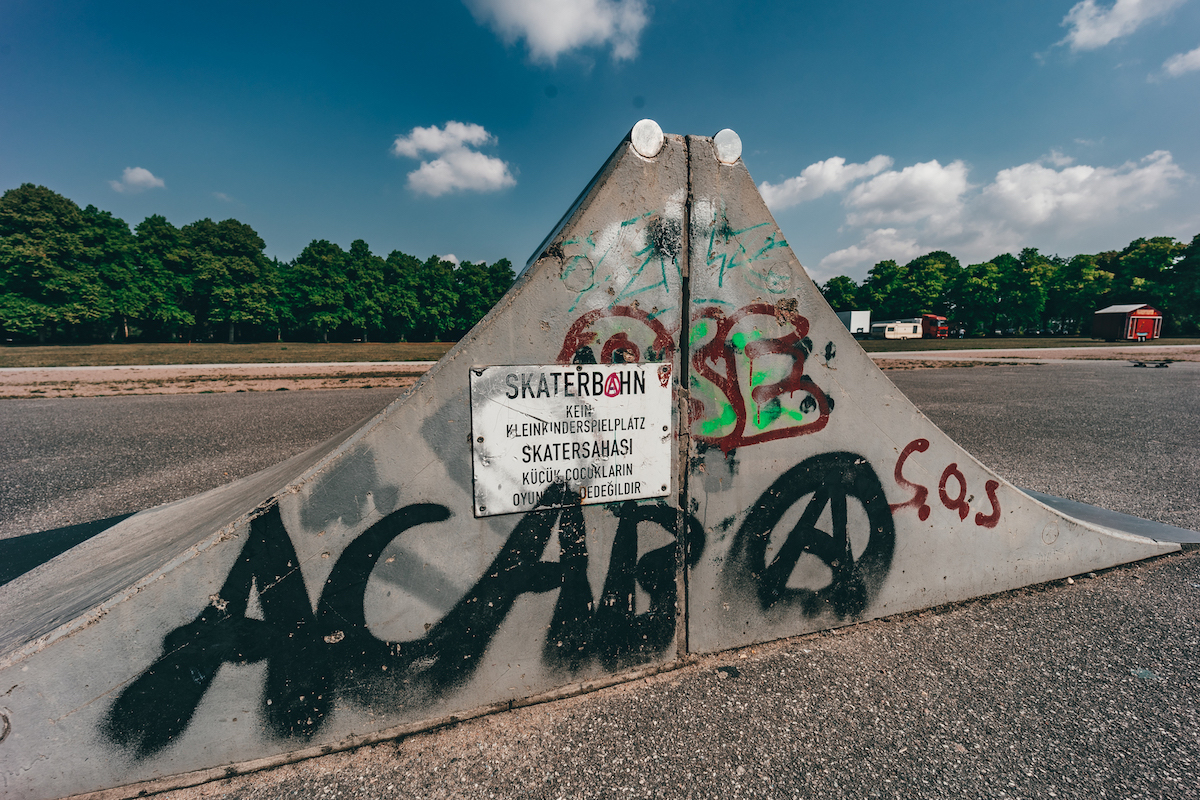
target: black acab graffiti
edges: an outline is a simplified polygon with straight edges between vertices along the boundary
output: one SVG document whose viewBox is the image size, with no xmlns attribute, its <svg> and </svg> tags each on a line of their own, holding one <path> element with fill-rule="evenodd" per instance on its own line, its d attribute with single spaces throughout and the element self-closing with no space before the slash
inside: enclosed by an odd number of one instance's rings
<svg viewBox="0 0 1200 800">
<path fill-rule="evenodd" d="M 165 636 L 162 655 L 118 695 L 105 718 L 103 733 L 138 757 L 150 756 L 171 744 L 187 727 L 221 665 L 267 661 L 266 679 L 260 709 L 268 730 L 277 736 L 309 738 L 319 731 L 338 697 L 364 704 L 431 698 L 468 681 L 514 603 L 523 593 L 559 592 L 544 645 L 543 660 L 552 667 L 574 672 L 595 660 L 610 670 L 646 662 L 670 646 L 675 632 L 677 542 L 638 555 L 638 525 L 652 523 L 675 535 L 680 512 L 664 504 L 613 504 L 619 520 L 602 593 L 596 603 L 587 574 L 588 558 L 583 512 L 564 485 L 548 488 L 539 505 L 560 506 L 526 513 L 477 584 L 419 640 L 391 642 L 375 638 L 365 620 L 364 599 L 367 583 L 386 545 L 415 527 L 449 520 L 450 510 L 437 504 L 412 504 L 393 512 L 357 537 L 340 555 L 324 586 L 314 613 L 295 552 L 276 505 L 250 523 L 249 537 L 217 596 L 195 619 Z M 686 562 L 693 565 L 704 550 L 703 528 L 687 515 Z M 558 535 L 559 561 L 541 560 L 555 531 Z M 246 616 L 252 591 L 257 593 L 262 620 Z M 649 596 L 648 608 L 639 612 L 635 606 L 638 584 Z"/>
<path fill-rule="evenodd" d="M 850 452 L 831 452 L 808 458 L 781 475 L 754 503 L 736 534 L 728 556 L 723 581 L 727 594 L 736 598 L 753 591 L 763 611 L 777 607 L 812 617 L 829 610 L 839 619 L 857 618 L 866 611 L 890 571 L 895 545 L 894 520 L 878 476 L 865 458 Z M 830 569 L 831 581 L 821 589 L 787 586 L 802 554 L 812 554 Z M 865 545 L 856 558 L 849 522 L 848 500 L 858 501 L 865 512 L 867 529 L 857 533 Z M 775 531 L 790 509 L 807 496 L 811 496 L 790 532 Z M 830 531 L 818 529 L 818 522 L 827 507 L 830 512 Z M 778 550 L 768 564 L 773 532 Z"/>
<path fill-rule="evenodd" d="M 611 671 L 650 661 L 671 646 L 676 628 L 680 511 L 665 504 L 626 502 L 609 506 L 619 519 L 604 584 L 597 601 L 588 578 L 589 555 L 582 509 L 573 493 L 560 484 L 544 492 L 538 509 L 523 516 L 477 584 L 420 639 L 398 642 L 380 640 L 369 630 L 363 606 L 367 583 L 386 546 L 413 528 L 450 520 L 450 510 L 438 504 L 412 504 L 393 512 L 360 534 L 339 556 L 313 610 L 294 548 L 276 505 L 252 521 L 247 540 L 219 592 L 197 618 L 165 636 L 161 656 L 119 694 L 104 719 L 103 734 L 141 759 L 161 751 L 184 732 L 222 665 L 267 662 L 260 708 L 262 719 L 273 736 L 307 739 L 318 733 L 339 697 L 367 707 L 430 703 L 469 680 L 517 599 L 525 593 L 559 592 L 541 650 L 545 665 L 572 674 L 595 662 Z M 895 542 L 893 519 L 877 475 L 865 459 L 852 453 L 834 452 L 808 458 L 782 474 L 752 505 L 732 544 L 721 580 L 737 598 L 756 597 L 761 609 L 794 610 L 811 617 L 828 610 L 841 619 L 861 616 L 869 606 L 890 569 Z M 829 567 L 833 579 L 822 589 L 791 588 L 786 584 L 803 553 L 813 554 Z M 695 566 L 706 547 L 703 527 L 691 514 L 683 514 L 685 564 Z M 863 504 L 868 526 L 866 547 L 855 557 L 847 510 L 849 499 Z M 767 560 L 772 534 L 792 506 L 812 495 L 770 564 Z M 660 526 L 677 540 L 638 556 L 638 527 L 644 524 Z M 262 619 L 247 616 L 252 592 L 257 594 Z M 827 506 L 833 523 L 828 533 L 816 527 Z M 542 559 L 557 532 L 558 561 Z M 644 611 L 636 608 L 638 586 L 650 597 Z"/>
</svg>

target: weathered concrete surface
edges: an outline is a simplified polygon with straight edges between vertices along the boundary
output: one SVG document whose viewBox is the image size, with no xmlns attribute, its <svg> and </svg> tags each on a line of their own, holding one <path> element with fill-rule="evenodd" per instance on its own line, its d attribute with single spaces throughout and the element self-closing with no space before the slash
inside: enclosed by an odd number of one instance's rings
<svg viewBox="0 0 1200 800">
<path fill-rule="evenodd" d="M 987 594 L 1103 567 L 1175 549 L 1070 519 L 1026 495 L 984 467 L 942 433 L 904 397 L 863 352 L 799 266 L 742 163 L 720 164 L 706 138 L 690 137 L 692 195 L 690 372 L 693 431 L 690 501 L 708 536 L 708 549 L 689 574 L 689 649 L 710 652 Z"/>
<path fill-rule="evenodd" d="M 670 137 L 653 161 L 621 145 L 546 250 L 495 310 L 407 395 L 354 435 L 239 483 L 137 516 L 1 588 L 3 676 L 13 688 L 2 701 L 12 729 L 1 748 L 3 792 L 29 798 L 56 797 L 311 748 L 347 746 L 369 733 L 517 700 L 612 674 L 676 660 L 674 509 L 664 502 L 473 519 L 467 370 L 471 365 L 568 362 L 592 343 L 596 359 L 621 325 L 606 312 L 616 296 L 635 295 L 651 337 L 618 337 L 618 343 L 670 361 L 679 345 L 660 331 L 679 330 L 680 265 L 686 163 L 682 137 Z M 597 603 L 593 588 L 627 597 L 622 605 Z M 623 531 L 620 560 L 606 558 Z"/>
<path fill-rule="evenodd" d="M 34 800 L 343 747 L 538 697 L 551 697 L 678 662 L 684 606 L 692 651 L 710 651 L 1001 590 L 1176 549 L 1067 519 L 994 478 L 912 407 L 857 348 L 795 261 L 741 164 L 717 164 L 709 138 L 670 136 L 652 159 L 621 145 L 503 301 L 410 392 L 354 434 L 233 485 L 140 514 L 0 589 L 0 679 L 12 687 L 2 700 L 9 733 L 0 746 L 4 792 Z M 472 366 L 633 360 L 665 361 L 678 381 L 686 341 L 689 373 L 679 395 L 682 473 L 671 475 L 672 499 L 541 511 L 481 519 L 473 518 L 468 371 Z M 569 499 L 556 488 L 547 503 Z"/>
</svg>

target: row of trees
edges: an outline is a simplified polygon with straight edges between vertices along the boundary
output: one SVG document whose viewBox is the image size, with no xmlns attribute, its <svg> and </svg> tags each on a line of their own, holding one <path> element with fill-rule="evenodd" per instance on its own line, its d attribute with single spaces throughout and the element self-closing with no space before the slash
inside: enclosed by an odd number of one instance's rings
<svg viewBox="0 0 1200 800">
<path fill-rule="evenodd" d="M 473 326 L 509 288 L 515 275 L 507 259 L 492 264 L 464 262 L 457 264 L 433 256 L 423 261 L 397 250 L 384 258 L 372 253 L 366 242 L 357 239 L 347 250 L 325 240 L 312 241 L 294 260 L 284 262 L 266 257 L 264 241 L 250 226 L 233 219 L 217 222 L 205 219 L 177 228 L 159 214 L 148 217 L 132 230 L 124 221 L 91 205 L 84 208 L 46 188 L 27 183 L 0 196 L 0 328 L 9 340 L 91 342 L 136 339 L 150 341 L 260 340 L 267 339 L 435 341 L 458 338 Z"/>
<path fill-rule="evenodd" d="M 877 263 L 860 286 L 847 276 L 834 277 L 820 289 L 834 310 L 871 309 L 873 319 L 905 318 L 927 313 L 941 314 L 975 334 L 1002 330 L 1088 333 L 1094 311 L 1118 303 L 1148 303 L 1164 313 L 1164 332 L 1193 334 L 1200 332 L 1200 234 L 1187 245 L 1167 236 L 1135 240 L 1122 250 L 1066 258 L 1042 255 L 1036 248 L 1025 248 L 1019 255 L 1003 254 L 983 263 L 962 266 L 955 257 L 944 251 L 931 252 L 902 265 L 890 260 Z"/>
<path fill-rule="evenodd" d="M 265 243 L 251 227 L 236 220 L 202 220 L 177 228 L 159 214 L 148 217 L 132 231 L 124 221 L 91 205 L 85 208 L 46 188 L 27 183 L 0 196 L 0 330 L 12 341 L 207 340 L 211 339 L 410 340 L 430 341 L 459 338 L 506 292 L 514 277 L 510 262 L 454 264 L 435 256 L 422 260 L 395 250 L 384 259 L 358 239 L 346 250 L 325 240 L 312 241 L 296 258 L 285 263 L 265 256 Z M 1073 257 L 1045 256 L 1033 247 L 964 267 L 949 253 L 937 250 L 902 265 L 890 260 L 877 263 L 860 286 L 844 275 L 831 279 L 820 289 L 835 310 L 870 309 L 877 320 L 940 313 L 974 333 L 1011 329 L 1087 333 L 1094 310 L 1113 303 L 1150 303 L 1164 312 L 1167 333 L 1200 333 L 1200 234 L 1187 245 L 1167 236 L 1136 240 L 1122 250 Z"/>
</svg>

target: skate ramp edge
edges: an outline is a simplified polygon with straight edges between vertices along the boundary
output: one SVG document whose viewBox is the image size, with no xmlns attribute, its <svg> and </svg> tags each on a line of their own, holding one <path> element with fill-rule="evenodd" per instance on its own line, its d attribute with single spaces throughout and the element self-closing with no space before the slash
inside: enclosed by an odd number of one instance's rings
<svg viewBox="0 0 1200 800">
<path fill-rule="evenodd" d="M 108 799 L 187 785 L 377 741 L 499 710 L 583 692 L 677 666 L 690 657 L 999 592 L 1176 551 L 1164 527 L 1019 490 L 984 467 L 942 433 L 891 384 L 832 313 L 792 253 L 740 159 L 740 140 L 729 130 L 710 137 L 668 135 L 642 120 L 611 156 L 497 306 L 409 392 L 360 429 L 232 485 L 136 515 L 0 588 L 0 740 L 0 794 L 38 800 L 85 794 Z"/>
</svg>

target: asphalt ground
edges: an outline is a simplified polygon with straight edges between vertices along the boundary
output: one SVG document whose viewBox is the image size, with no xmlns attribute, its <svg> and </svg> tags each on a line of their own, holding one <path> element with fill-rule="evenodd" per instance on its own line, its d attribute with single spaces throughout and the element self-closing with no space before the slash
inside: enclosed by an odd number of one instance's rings
<svg viewBox="0 0 1200 800">
<path fill-rule="evenodd" d="M 676 671 L 577 698 L 521 709 L 389 743 L 161 795 L 166 798 L 534 798 L 610 797 L 915 798 L 1200 798 L 1200 549 L 969 602 L 705 658 Z M 984 462 L 1020 485 L 1193 529 L 1200 525 L 1200 364 L 1177 364 L 1166 370 L 1143 370 L 1118 361 L 1038 366 L 947 368 L 889 374 L 931 418 Z M 267 407 L 235 405 L 244 394 L 32 402 L 27 419 L 51 413 L 67 428 L 93 404 L 115 404 L 68 438 L 110 437 L 111 445 L 164 456 L 144 462 L 156 469 L 217 478 L 216 469 L 191 469 L 185 457 L 227 457 L 233 440 L 255 452 L 280 436 L 280 414 L 258 419 Z M 43 468 L 45 479 L 65 480 L 85 456 L 49 449 L 14 467 L 8 443 L 0 454 L 8 474 L 22 474 L 53 454 L 57 464 Z M 158 403 L 182 402 L 184 424 L 194 429 L 160 446 L 143 422 L 169 427 Z M 340 427 L 323 408 L 339 392 L 310 392 L 294 399 L 335 431 Z M 185 411 L 196 400 L 218 403 L 214 424 L 225 436 L 206 439 L 204 415 Z M 75 499 L 119 491 L 74 477 Z M 0 421 L 12 432 L 9 408 L 0 402 Z M 127 413 L 121 405 L 138 402 L 141 412 Z M 134 429 L 121 435 L 117 418 Z"/>
<path fill-rule="evenodd" d="M 1181 362 L 1164 369 L 1138 368 L 1125 361 L 1059 361 L 1030 365 L 889 371 L 887 376 L 942 429 L 983 463 L 1019 486 L 1188 529 L 1200 531 L 1200 362 Z"/>
<path fill-rule="evenodd" d="M 0 539 L 48 530 L 134 512 L 190 496 L 253 473 L 295 455 L 378 412 L 400 394 L 394 388 L 330 391 L 202 394 L 20 400 L 0 400 L 0 461 L 4 476 L 0 483 Z"/>
</svg>

